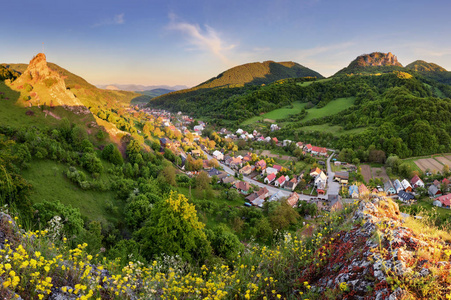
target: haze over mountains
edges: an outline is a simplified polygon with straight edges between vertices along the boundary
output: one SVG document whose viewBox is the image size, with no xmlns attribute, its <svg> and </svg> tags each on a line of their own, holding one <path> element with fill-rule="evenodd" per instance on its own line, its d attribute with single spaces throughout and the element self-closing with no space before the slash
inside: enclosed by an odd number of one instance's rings
<svg viewBox="0 0 451 300">
<path fill-rule="evenodd" d="M 177 85 L 173 86 L 165 85 L 147 85 L 125 84 L 105 84 L 103 85 L 96 85 L 98 88 L 112 90 L 134 91 L 139 92 L 157 89 L 164 89 L 174 91 L 190 88 L 188 86 L 184 85 Z"/>
</svg>

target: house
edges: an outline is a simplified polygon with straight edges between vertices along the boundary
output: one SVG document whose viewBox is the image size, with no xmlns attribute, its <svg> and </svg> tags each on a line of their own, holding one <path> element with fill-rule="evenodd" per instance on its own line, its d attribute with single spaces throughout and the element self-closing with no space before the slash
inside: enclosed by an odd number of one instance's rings
<svg viewBox="0 0 451 300">
<path fill-rule="evenodd" d="M 249 151 L 243 158 L 243 162 L 250 162 L 252 159 L 252 155 Z"/>
<path fill-rule="evenodd" d="M 224 160 L 224 156 L 223 153 L 219 152 L 221 151 L 215 150 L 212 155 L 213 157 L 214 158 L 219 161 L 220 161 Z"/>
<path fill-rule="evenodd" d="M 450 208 L 451 202 L 451 194 L 446 194 L 448 195 L 444 195 L 437 198 L 436 200 L 440 201 L 442 205 L 442 207 Z"/>
<path fill-rule="evenodd" d="M 284 183 L 285 185 L 286 180 L 285 176 L 281 175 L 283 176 L 281 176 L 277 179 L 276 180 L 274 184 L 277 187 L 283 187 Z"/>
<path fill-rule="evenodd" d="M 203 160 L 203 169 L 208 170 L 212 169 L 212 167 L 210 165 L 208 160 Z"/>
<path fill-rule="evenodd" d="M 303 142 L 297 142 L 296 145 L 298 148 L 303 149 Z"/>
<path fill-rule="evenodd" d="M 418 175 L 415 175 L 411 180 L 410 182 L 412 187 L 415 188 L 420 187 L 424 188 L 424 182 L 420 179 Z"/>
<path fill-rule="evenodd" d="M 267 167 L 264 172 L 261 173 L 267 172 L 265 173 L 267 174 L 277 174 L 278 172 L 278 170 L 272 167 Z"/>
<path fill-rule="evenodd" d="M 264 171 L 266 168 L 266 163 L 263 159 L 255 163 L 255 165 L 258 169 L 259 167 L 261 171 Z"/>
<path fill-rule="evenodd" d="M 269 143 L 271 141 L 271 137 L 267 136 L 269 137 L 267 137 L 263 140 L 265 140 L 265 142 Z"/>
<path fill-rule="evenodd" d="M 339 161 L 335 161 L 334 164 L 336 166 L 340 166 L 341 164 L 341 162 Z"/>
<path fill-rule="evenodd" d="M 200 132 L 204 130 L 204 126 L 202 125 L 197 125 L 193 127 L 194 131 L 196 132 Z"/>
<path fill-rule="evenodd" d="M 192 156 L 196 156 L 197 157 L 201 155 L 201 150 L 199 150 L 195 149 L 197 150 L 192 150 L 191 153 Z"/>
<path fill-rule="evenodd" d="M 396 194 L 400 193 L 398 192 L 404 189 L 403 188 L 400 181 L 397 179 L 396 178 L 393 182 L 393 186 L 396 191 Z"/>
<path fill-rule="evenodd" d="M 438 187 L 436 185 L 432 184 L 433 185 L 429 186 L 428 191 L 429 195 L 434 198 L 439 196 L 443 194 L 442 193 Z"/>
<path fill-rule="evenodd" d="M 294 178 L 285 183 L 285 188 L 290 190 L 293 191 L 296 187 L 298 183 L 297 179 L 294 176 Z"/>
<path fill-rule="evenodd" d="M 262 188 L 256 192 L 259 197 L 263 198 L 267 198 L 269 196 L 269 192 L 267 188 L 265 187 L 263 188 Z"/>
<path fill-rule="evenodd" d="M 160 143 L 161 147 L 166 148 L 170 146 L 170 140 L 166 138 L 160 138 Z"/>
<path fill-rule="evenodd" d="M 247 166 L 245 166 L 239 170 L 239 173 L 247 176 L 250 175 L 255 168 L 255 166 L 245 165 Z"/>
<path fill-rule="evenodd" d="M 305 151 L 307 152 L 311 152 L 312 150 L 312 145 L 311 144 L 307 144 L 304 148 Z"/>
<path fill-rule="evenodd" d="M 398 199 L 402 201 L 407 203 L 411 202 L 414 198 L 415 197 L 411 194 L 404 191 L 400 191 L 398 194 Z"/>
<path fill-rule="evenodd" d="M 273 137 L 272 139 L 277 145 L 278 141 L 277 137 Z"/>
<path fill-rule="evenodd" d="M 292 141 L 290 140 L 283 140 L 283 143 L 282 143 L 284 147 L 285 147 L 292 143 Z"/>
<path fill-rule="evenodd" d="M 250 189 L 250 184 L 248 182 L 240 181 L 234 184 L 235 187 L 240 193 L 244 194 L 248 194 Z"/>
<path fill-rule="evenodd" d="M 323 171 L 321 171 L 320 174 L 317 175 L 314 181 L 314 183 L 318 190 L 319 189 L 324 189 L 326 185 L 327 181 L 327 177 Z"/>
<path fill-rule="evenodd" d="M 271 124 L 270 129 L 272 131 L 278 130 L 279 128 L 277 124 Z"/>
<path fill-rule="evenodd" d="M 265 183 L 268 184 L 272 183 L 275 179 L 276 178 L 276 174 L 272 173 L 268 175 L 264 180 Z"/>
<path fill-rule="evenodd" d="M 327 152 L 326 148 L 321 147 L 313 146 L 311 150 L 311 153 L 315 155 L 327 156 Z"/>
<path fill-rule="evenodd" d="M 438 207 L 442 207 L 442 203 L 440 201 L 436 200 L 434 202 L 433 200 L 433 205 Z"/>
<path fill-rule="evenodd" d="M 263 207 L 265 200 L 265 199 L 258 197 L 251 201 L 251 203 L 255 206 L 259 206 L 257 207 L 263 208 Z"/>
<path fill-rule="evenodd" d="M 387 195 L 391 195 L 396 194 L 396 191 L 391 180 L 388 180 L 388 181 L 384 183 L 384 191 L 386 194 Z"/>
<path fill-rule="evenodd" d="M 356 185 L 351 185 L 349 188 L 348 193 L 350 197 L 351 195 L 351 198 L 357 198 L 359 197 L 358 188 Z"/>
<path fill-rule="evenodd" d="M 337 171 L 339 172 L 335 172 L 334 176 L 334 180 L 342 184 L 347 184 L 349 179 L 349 172 L 343 171 Z"/>
<path fill-rule="evenodd" d="M 220 175 L 221 173 L 222 172 L 216 169 L 217 168 L 212 168 L 208 173 L 209 177 L 216 176 Z"/>
<path fill-rule="evenodd" d="M 221 180 L 227 177 L 228 175 L 229 177 L 229 174 L 223 171 L 219 171 L 221 172 L 216 176 Z"/>
<path fill-rule="evenodd" d="M 242 159 L 239 157 L 235 157 L 234 159 L 233 157 L 229 164 L 231 168 L 240 168 L 242 164 Z"/>
<path fill-rule="evenodd" d="M 232 176 L 227 176 L 229 177 L 226 177 L 222 179 L 222 183 L 227 184 L 232 184 L 230 185 L 236 184 L 234 183 L 238 180 Z"/>
<path fill-rule="evenodd" d="M 367 187 L 363 184 L 361 184 L 358 188 L 359 194 L 362 195 L 369 194 L 369 191 Z"/>
<path fill-rule="evenodd" d="M 237 135 L 242 135 L 244 132 L 240 127 L 236 132 Z"/>
<path fill-rule="evenodd" d="M 317 167 L 316 168 L 311 170 L 310 175 L 311 177 L 315 177 L 319 175 L 322 171 Z"/>
<path fill-rule="evenodd" d="M 401 182 L 401 184 L 404 190 L 405 191 L 409 193 L 413 192 L 412 191 L 412 187 L 409 182 L 405 179 L 404 178 Z"/>
<path fill-rule="evenodd" d="M 329 195 L 328 198 L 329 206 L 328 210 L 331 212 L 343 209 L 343 205 L 341 196 L 337 195 Z"/>
<path fill-rule="evenodd" d="M 282 166 L 278 165 L 273 165 L 273 168 L 277 170 L 279 173 L 282 169 Z"/>
<path fill-rule="evenodd" d="M 297 204 L 299 200 L 299 196 L 298 194 L 293 192 L 287 199 L 287 203 L 292 207 L 295 207 Z"/>
<path fill-rule="evenodd" d="M 437 178 L 435 181 L 434 179 L 433 185 L 434 185 L 439 188 L 441 184 L 439 180 L 438 182 Z"/>
</svg>

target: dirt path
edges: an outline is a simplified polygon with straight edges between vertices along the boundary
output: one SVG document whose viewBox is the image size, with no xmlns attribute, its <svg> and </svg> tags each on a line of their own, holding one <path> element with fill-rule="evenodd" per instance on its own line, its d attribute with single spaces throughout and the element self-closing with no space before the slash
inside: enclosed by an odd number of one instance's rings
<svg viewBox="0 0 451 300">
<path fill-rule="evenodd" d="M 370 181 L 372 175 L 371 174 L 371 167 L 368 165 L 360 165 L 361 169 L 361 172 L 363 176 L 365 181 L 368 182 L 369 182 L 369 179 Z"/>
</svg>

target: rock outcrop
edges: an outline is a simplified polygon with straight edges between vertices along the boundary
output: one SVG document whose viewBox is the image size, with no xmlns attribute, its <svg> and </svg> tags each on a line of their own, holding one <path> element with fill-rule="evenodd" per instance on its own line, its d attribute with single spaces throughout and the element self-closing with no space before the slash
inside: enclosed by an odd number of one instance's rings
<svg viewBox="0 0 451 300">
<path fill-rule="evenodd" d="M 397 57 L 390 52 L 386 53 L 376 52 L 374 52 L 370 54 L 365 54 L 357 57 L 355 61 L 356 62 L 358 66 L 396 66 L 403 67 L 401 66 L 403 65 L 398 62 Z"/>
<path fill-rule="evenodd" d="M 435 285 L 439 286 L 443 296 L 451 292 L 447 279 L 451 266 L 449 260 L 450 242 L 439 238 L 422 233 L 418 228 L 414 230 L 406 226 L 397 204 L 390 200 L 382 197 L 376 197 L 369 201 L 362 201 L 353 218 L 354 224 L 351 230 L 341 232 L 328 244 L 318 249 L 314 255 L 314 262 L 320 261 L 320 265 L 313 264 L 302 272 L 301 282 L 307 282 L 311 285 L 313 290 L 327 298 L 331 290 L 341 294 L 342 299 L 402 299 L 408 295 L 414 298 L 420 297 L 423 291 L 410 289 L 412 282 L 427 282 L 434 281 Z"/>
<path fill-rule="evenodd" d="M 23 89 L 29 85 L 34 90 L 30 94 L 30 98 L 25 105 L 29 106 L 46 104 L 50 106 L 64 106 L 79 113 L 89 113 L 89 110 L 83 105 L 81 101 L 77 99 L 71 91 L 67 89 L 63 78 L 58 73 L 49 68 L 45 54 L 39 53 L 31 60 L 26 70 L 13 84 L 17 89 Z M 36 85 L 40 87 L 39 89 L 35 89 Z"/>
</svg>

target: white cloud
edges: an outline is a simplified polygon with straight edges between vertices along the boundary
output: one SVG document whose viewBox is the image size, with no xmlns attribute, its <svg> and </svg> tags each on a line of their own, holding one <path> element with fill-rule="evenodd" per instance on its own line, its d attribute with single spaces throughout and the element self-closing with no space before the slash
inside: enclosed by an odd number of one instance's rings
<svg viewBox="0 0 451 300">
<path fill-rule="evenodd" d="M 237 46 L 233 44 L 228 44 L 224 41 L 221 38 L 217 31 L 211 27 L 207 25 L 205 25 L 203 30 L 198 24 L 192 24 L 185 22 L 178 21 L 176 16 L 173 14 L 169 14 L 170 22 L 166 29 L 177 31 L 182 33 L 189 44 L 195 48 L 187 48 L 187 50 L 191 50 L 195 49 L 211 53 L 216 57 L 226 64 L 230 66 L 231 62 L 227 55 L 227 52 L 235 48 Z"/>
<path fill-rule="evenodd" d="M 124 14 L 125 13 L 121 13 L 116 15 L 111 18 L 108 18 L 101 21 L 93 25 L 92 27 L 96 27 L 112 25 L 121 25 L 125 23 Z"/>
</svg>

